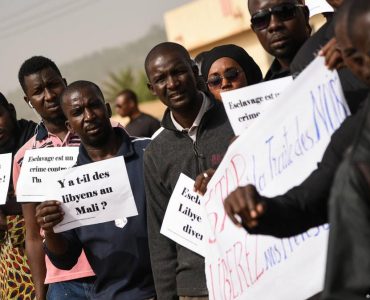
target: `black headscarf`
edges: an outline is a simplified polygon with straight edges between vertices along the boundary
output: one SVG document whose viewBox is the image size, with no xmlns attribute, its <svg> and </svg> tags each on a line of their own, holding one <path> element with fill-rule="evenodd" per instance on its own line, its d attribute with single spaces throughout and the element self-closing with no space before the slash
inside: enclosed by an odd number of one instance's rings
<svg viewBox="0 0 370 300">
<path fill-rule="evenodd" d="M 204 79 L 206 82 L 208 79 L 208 74 L 211 67 L 214 62 L 220 58 L 225 57 L 231 58 L 237 62 L 243 70 L 246 76 L 248 85 L 259 83 L 262 79 L 262 73 L 259 67 L 253 59 L 244 49 L 238 46 L 231 44 L 218 46 L 207 52 L 204 57 L 201 68 L 201 72 Z"/>
</svg>

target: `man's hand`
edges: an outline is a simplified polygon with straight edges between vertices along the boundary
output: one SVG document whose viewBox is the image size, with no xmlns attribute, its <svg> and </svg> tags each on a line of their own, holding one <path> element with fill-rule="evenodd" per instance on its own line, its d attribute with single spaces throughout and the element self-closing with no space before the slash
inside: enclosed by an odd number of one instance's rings
<svg viewBox="0 0 370 300">
<path fill-rule="evenodd" d="M 195 180 L 194 187 L 194 191 L 200 193 L 198 194 L 203 195 L 205 194 L 207 190 L 207 186 L 213 175 L 214 175 L 215 171 L 215 170 L 211 168 L 209 169 L 208 169 L 204 172 L 198 175 Z"/>
<path fill-rule="evenodd" d="M 265 205 L 256 189 L 253 185 L 248 185 L 244 187 L 239 187 L 234 191 L 225 199 L 224 203 L 224 207 L 227 214 L 235 225 L 239 226 L 239 227 L 243 225 L 245 227 L 252 228 L 258 225 L 258 220 L 265 212 Z M 238 220 L 238 215 L 242 221 Z"/>
<path fill-rule="evenodd" d="M 64 216 L 64 212 L 63 212 L 61 207 L 61 203 L 57 201 L 45 201 L 37 206 L 36 211 L 36 220 L 39 226 L 44 230 L 45 234 L 45 235 L 49 233 L 53 233 L 53 227 L 62 221 Z"/>
<path fill-rule="evenodd" d="M 341 52 L 338 48 L 336 38 L 331 38 L 333 39 L 329 40 L 327 44 L 320 50 L 318 54 L 325 57 L 325 63 L 328 68 L 328 69 L 332 70 L 334 69 L 338 69 L 345 66 L 344 65 L 343 59 L 341 53 Z"/>
</svg>

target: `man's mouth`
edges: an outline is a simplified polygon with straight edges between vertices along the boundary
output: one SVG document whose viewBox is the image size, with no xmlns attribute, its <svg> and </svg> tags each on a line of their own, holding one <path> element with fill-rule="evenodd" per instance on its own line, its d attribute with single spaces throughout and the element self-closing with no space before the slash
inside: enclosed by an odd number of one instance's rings
<svg viewBox="0 0 370 300">
<path fill-rule="evenodd" d="M 99 132 L 100 131 L 100 127 L 99 126 L 95 126 L 95 125 L 93 126 L 89 126 L 85 128 L 85 131 L 90 134 L 95 134 Z"/>
<path fill-rule="evenodd" d="M 60 109 L 60 105 L 56 104 L 51 104 L 47 106 L 46 109 L 50 111 L 55 111 Z"/>
<path fill-rule="evenodd" d="M 185 93 L 181 92 L 174 92 L 176 93 L 171 93 L 169 96 L 169 97 L 171 100 L 175 100 L 179 99 L 183 97 Z"/>
<path fill-rule="evenodd" d="M 290 39 L 286 36 L 279 36 L 272 38 L 270 43 L 271 45 L 277 47 L 275 46 L 280 46 L 287 42 Z"/>
</svg>

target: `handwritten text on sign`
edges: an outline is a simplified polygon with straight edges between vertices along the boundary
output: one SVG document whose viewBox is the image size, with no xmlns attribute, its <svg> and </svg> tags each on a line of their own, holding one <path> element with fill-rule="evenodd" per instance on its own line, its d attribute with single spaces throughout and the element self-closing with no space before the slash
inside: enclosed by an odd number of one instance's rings
<svg viewBox="0 0 370 300">
<path fill-rule="evenodd" d="M 179 244 L 203 256 L 205 255 L 205 244 L 206 238 L 204 234 L 203 219 L 204 221 L 204 211 L 201 205 L 203 199 L 200 195 L 193 191 L 194 184 L 194 180 L 181 173 L 179 178 L 169 201 L 161 229 L 161 234 L 165 235 Z"/>
<path fill-rule="evenodd" d="M 279 95 L 293 80 L 291 76 L 286 77 L 257 84 L 234 90 L 222 93 L 221 92 L 222 101 L 235 134 L 236 135 L 241 135 L 247 127 L 248 128 L 261 114 L 261 113 L 267 109 L 276 102 Z"/>
<path fill-rule="evenodd" d="M 11 153 L 7 153 L 5 154 L 0 154 L 0 205 L 2 205 L 6 203 L 8 190 L 9 186 L 11 170 L 12 162 L 12 155 Z"/>
<path fill-rule="evenodd" d="M 100 161 L 73 168 L 66 171 L 55 173 L 51 180 L 50 185 L 54 186 L 56 199 L 62 202 L 62 208 L 65 213 L 64 220 L 53 228 L 55 232 L 59 232 L 87 225 L 96 224 L 100 223 L 137 215 L 137 210 L 130 184 L 124 160 L 122 156 Z"/>
<path fill-rule="evenodd" d="M 52 193 L 51 186 L 46 183 L 48 179 L 53 173 L 71 168 L 76 162 L 78 154 L 78 147 L 55 147 L 51 148 L 46 148 L 27 150 L 23 159 L 22 165 L 17 185 L 17 202 L 41 202 L 46 200 L 50 200 L 50 194 Z"/>
<path fill-rule="evenodd" d="M 320 227 L 311 229 L 307 232 L 294 238 L 301 245 L 294 250 L 290 250 L 293 246 L 284 241 L 270 237 L 249 235 L 242 229 L 235 227 L 226 215 L 223 206 L 224 199 L 238 186 L 253 183 L 263 195 L 272 196 L 283 193 L 292 187 L 301 183 L 317 166 L 329 142 L 331 135 L 340 125 L 349 112 L 339 81 L 338 74 L 327 70 L 323 58 L 317 58 L 281 95 L 281 101 L 267 111 L 231 145 L 219 167 L 208 185 L 207 192 L 204 197 L 209 237 L 207 245 L 206 264 L 207 283 L 211 299 L 293 299 L 305 299 L 320 291 L 323 285 L 327 239 L 327 229 Z"/>
</svg>

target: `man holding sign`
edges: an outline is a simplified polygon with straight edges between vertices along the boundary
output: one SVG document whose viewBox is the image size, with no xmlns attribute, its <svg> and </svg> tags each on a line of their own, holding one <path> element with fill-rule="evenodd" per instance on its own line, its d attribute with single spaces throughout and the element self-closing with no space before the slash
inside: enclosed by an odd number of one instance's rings
<svg viewBox="0 0 370 300">
<path fill-rule="evenodd" d="M 33 298 L 35 293 L 33 284 L 31 278 L 31 274 L 24 251 L 25 245 L 24 241 L 25 233 L 25 227 L 21 207 L 16 201 L 12 180 L 10 179 L 12 155 L 34 134 L 34 130 L 36 126 L 35 122 L 24 120 L 17 120 L 14 106 L 8 102 L 6 98 L 0 92 L 0 156 L 7 157 L 7 161 L 0 161 L 0 200 L 0 219 L 0 299 L 21 298 Z M 21 268 L 16 268 L 15 265 L 21 265 Z M 23 278 L 23 280 L 15 280 L 15 278 Z M 26 287 L 21 291 L 21 286 Z"/>
<path fill-rule="evenodd" d="M 157 293 L 159 299 L 200 299 L 208 299 L 208 293 L 204 271 L 204 261 L 203 257 L 176 243 L 159 233 L 170 198 L 173 192 L 180 174 L 183 173 L 193 179 L 199 174 L 204 172 L 210 168 L 216 168 L 220 162 L 226 150 L 233 135 L 232 130 L 221 102 L 209 97 L 197 90 L 197 82 L 198 70 L 193 67 L 189 54 L 181 45 L 167 42 L 157 45 L 148 54 L 145 63 L 146 72 L 149 80 L 148 87 L 168 107 L 162 120 L 163 129 L 153 140 L 145 152 L 145 184 L 148 206 L 148 219 L 149 241 L 153 271 Z"/>
<path fill-rule="evenodd" d="M 56 64 L 48 58 L 40 56 L 35 56 L 26 60 L 22 65 L 18 74 L 18 78 L 25 95 L 24 100 L 41 118 L 42 122 L 37 127 L 36 134 L 23 145 L 16 154 L 14 158 L 13 171 L 13 181 L 16 188 L 23 160 L 26 150 L 50 147 L 66 147 L 79 146 L 80 140 L 78 136 L 69 132 L 65 124 L 66 119 L 60 107 L 59 98 L 66 86 L 66 81 L 62 76 Z M 24 216 L 26 228 L 26 249 L 28 260 L 32 274 L 32 279 L 35 285 L 37 299 L 42 300 L 49 298 L 66 297 L 65 300 L 72 296 L 86 298 L 85 294 L 90 290 L 94 274 L 84 255 L 81 256 L 80 262 L 74 269 L 67 272 L 56 268 L 48 261 L 42 248 L 42 237 L 40 234 L 40 228 L 37 223 L 35 217 L 37 203 L 22 203 L 22 209 Z M 66 296 L 65 290 L 69 291 Z M 45 284 L 49 284 L 48 288 Z"/>
<path fill-rule="evenodd" d="M 81 138 L 81 143 L 77 165 L 84 165 L 123 155 L 125 161 L 128 175 L 139 215 L 134 217 L 82 227 L 60 233 L 54 233 L 53 227 L 62 221 L 64 214 L 58 201 L 46 201 L 38 206 L 36 215 L 38 224 L 45 232 L 45 249 L 49 257 L 56 266 L 63 269 L 69 269 L 74 266 L 83 249 L 97 277 L 92 294 L 92 299 L 120 299 L 124 300 L 139 299 L 150 299 L 155 297 L 155 292 L 150 263 L 147 236 L 146 209 L 143 176 L 143 159 L 144 151 L 150 140 L 130 138 L 124 130 L 119 128 L 113 129 L 109 120 L 111 112 L 110 107 L 105 105 L 102 93 L 98 86 L 90 82 L 84 81 L 77 81 L 68 86 L 61 97 L 61 106 L 67 118 L 67 125 L 70 131 L 78 134 Z"/>
</svg>

